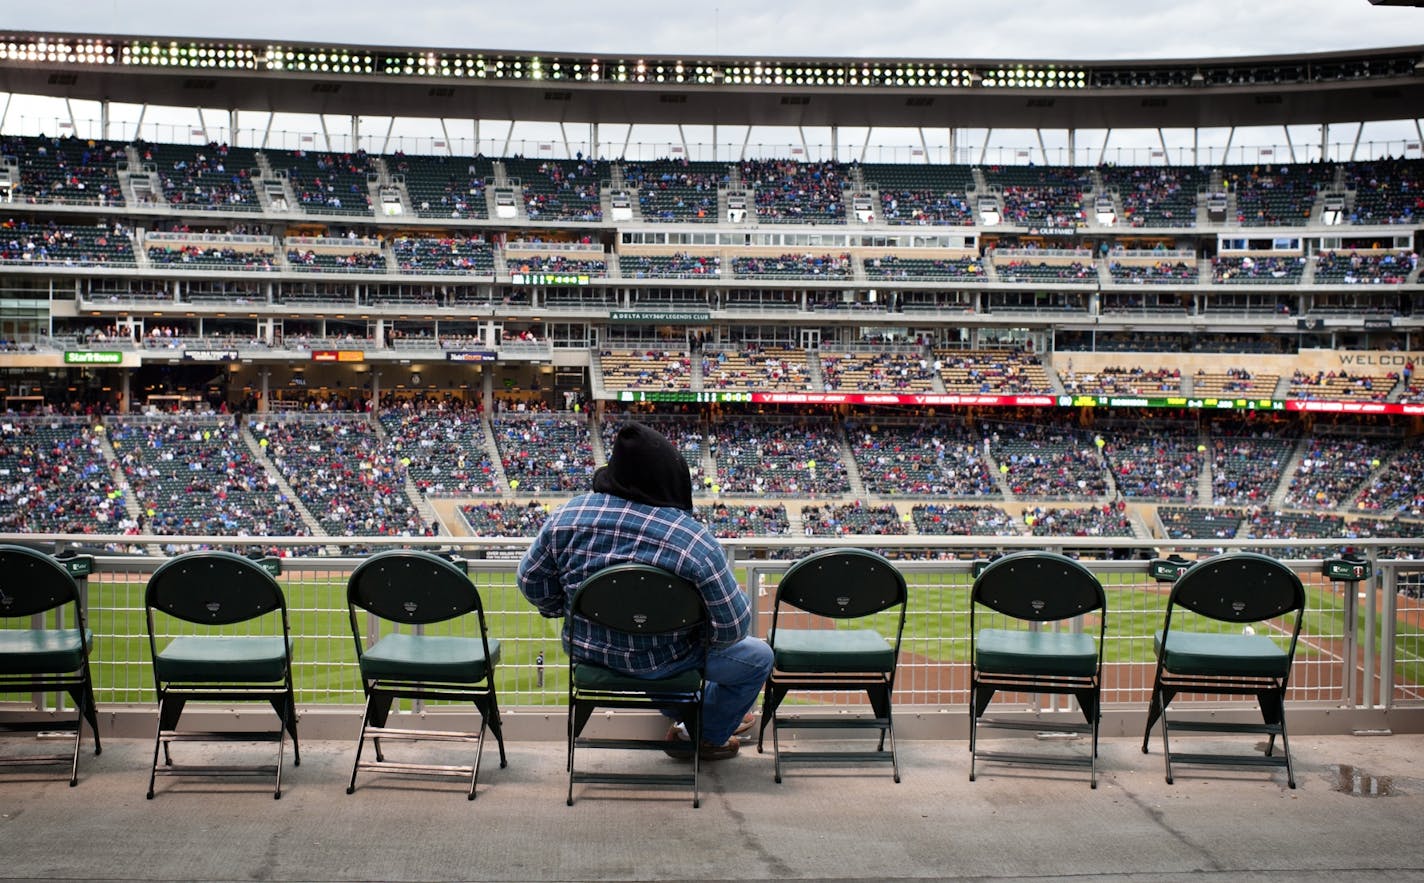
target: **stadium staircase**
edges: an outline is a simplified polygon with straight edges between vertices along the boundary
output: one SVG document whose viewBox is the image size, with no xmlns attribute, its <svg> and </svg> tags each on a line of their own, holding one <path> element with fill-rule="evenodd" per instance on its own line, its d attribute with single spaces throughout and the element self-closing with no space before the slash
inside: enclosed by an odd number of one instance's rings
<svg viewBox="0 0 1424 883">
<path fill-rule="evenodd" d="M 496 443 L 493 426 L 487 413 L 482 419 L 484 431 L 484 446 L 500 491 L 501 495 L 509 495 L 508 479 L 503 466 L 503 461 Z"/>
<path fill-rule="evenodd" d="M 450 535 L 450 531 L 440 518 L 438 512 L 425 495 L 420 492 L 413 479 L 407 471 L 405 476 L 404 489 L 406 495 L 421 517 L 427 524 L 437 526 L 438 532 L 444 535 Z"/>
<path fill-rule="evenodd" d="M 254 189 L 263 213 L 293 213 L 297 204 L 294 193 L 291 189 L 285 173 L 279 173 L 273 169 L 265 153 L 258 151 L 256 155 L 260 174 L 258 180 L 254 181 Z"/>
<path fill-rule="evenodd" d="M 1004 501 L 1008 503 L 1018 502 L 1019 498 L 1013 493 L 1006 478 L 1005 473 L 1001 471 L 1000 466 L 992 454 L 987 442 L 982 450 L 985 463 L 996 483 Z"/>
<path fill-rule="evenodd" d="M 825 381 L 824 376 L 818 351 L 808 351 L 807 365 L 810 389 L 819 390 L 824 389 Z"/>
<path fill-rule="evenodd" d="M 155 165 L 151 163 L 145 164 L 140 160 L 137 150 L 130 144 L 126 149 L 127 168 L 117 170 L 117 177 L 127 205 L 130 209 L 158 205 L 166 205 L 166 200 L 157 173 Z"/>
<path fill-rule="evenodd" d="M 1197 487 L 1197 501 L 1199 505 L 1211 505 L 1214 501 L 1214 480 L 1212 467 L 1211 446 L 1210 438 L 1206 432 L 1202 432 L 1199 436 L 1199 448 L 1204 448 L 1206 452 L 1202 458 Z"/>
<path fill-rule="evenodd" d="M 143 512 L 132 489 L 129 484 L 121 468 L 113 472 L 117 488 L 121 489 L 124 508 L 128 517 L 136 523 L 142 525 Z M 98 433 L 100 448 L 107 463 L 118 463 L 118 456 L 110 441 L 108 433 Z M 144 549 L 148 554 L 157 555 L 164 554 L 159 546 L 151 544 Z"/>
<path fill-rule="evenodd" d="M 689 390 L 695 392 L 704 391 L 703 355 L 701 350 L 694 350 L 689 355 L 690 370 L 689 375 Z"/>
<path fill-rule="evenodd" d="M 1308 448 L 1310 442 L 1309 438 L 1304 437 L 1297 441 L 1290 456 L 1281 469 L 1279 482 L 1268 499 L 1267 506 L 1271 511 L 1277 511 L 1283 507 L 1287 493 L 1290 489 L 1291 479 L 1295 475 Z"/>
<path fill-rule="evenodd" d="M 328 534 L 269 458 L 259 442 L 248 428 L 244 426 L 238 431 L 241 439 L 252 455 L 255 463 L 260 463 L 264 471 L 290 502 L 313 537 L 326 537 Z M 339 554 L 340 550 L 332 545 L 326 550 L 332 554 Z"/>
<path fill-rule="evenodd" d="M 1286 399 L 1289 395 L 1291 384 L 1291 376 L 1283 373 L 1278 380 L 1275 388 L 1272 394 L 1272 398 L 1277 399 Z"/>
<path fill-rule="evenodd" d="M 867 498 L 865 486 L 857 465 L 851 445 L 845 433 L 843 424 L 837 424 L 839 455 L 845 465 L 850 497 L 862 501 Z"/>
</svg>

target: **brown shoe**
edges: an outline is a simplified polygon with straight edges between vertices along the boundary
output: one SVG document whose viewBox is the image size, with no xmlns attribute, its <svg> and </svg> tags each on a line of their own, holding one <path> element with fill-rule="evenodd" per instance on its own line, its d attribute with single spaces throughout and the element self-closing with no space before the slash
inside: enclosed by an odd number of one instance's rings
<svg viewBox="0 0 1424 883">
<path fill-rule="evenodd" d="M 730 738 L 723 745 L 714 745 L 705 741 L 701 743 L 698 753 L 701 760 L 706 761 L 716 761 L 735 757 L 738 753 L 741 743 L 736 737 Z"/>
<path fill-rule="evenodd" d="M 668 756 L 681 760 L 691 760 L 693 756 L 693 746 L 683 727 L 675 723 L 669 729 L 665 738 L 663 749 Z"/>
</svg>

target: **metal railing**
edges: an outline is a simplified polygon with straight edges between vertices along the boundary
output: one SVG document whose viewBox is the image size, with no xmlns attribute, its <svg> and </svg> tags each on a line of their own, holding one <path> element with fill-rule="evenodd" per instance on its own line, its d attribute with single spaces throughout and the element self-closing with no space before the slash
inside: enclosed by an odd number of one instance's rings
<svg viewBox="0 0 1424 883">
<path fill-rule="evenodd" d="M 1103 700 L 1106 711 L 1145 709 L 1153 677 L 1153 632 L 1160 627 L 1170 586 L 1150 578 L 1146 559 L 1108 560 L 1113 553 L 1209 553 L 1216 548 L 1284 550 L 1301 540 L 1233 540 L 1193 541 L 979 537 L 917 538 L 863 536 L 837 539 L 763 538 L 724 541 L 755 612 L 755 634 L 766 634 L 777 582 L 792 560 L 815 549 L 838 546 L 869 546 L 895 558 L 910 586 L 910 607 L 896 687 L 897 707 L 911 712 L 961 710 L 968 704 L 968 607 L 974 559 L 995 552 L 1048 548 L 1104 558 L 1087 562 L 1106 587 L 1108 604 Z M 1319 710 L 1346 710 L 1383 720 L 1393 710 L 1424 707 L 1424 560 L 1385 557 L 1399 540 L 1348 541 L 1368 551 L 1374 576 L 1361 584 L 1326 580 L 1319 559 L 1289 560 L 1306 584 L 1309 601 L 1288 698 Z M 361 540 L 372 549 L 425 546 L 463 555 L 486 606 L 491 631 L 503 645 L 498 685 L 505 708 L 563 705 L 565 663 L 559 638 L 561 621 L 541 618 L 518 592 L 515 570 L 527 539 L 467 538 L 371 538 Z M 361 558 L 282 558 L 280 581 L 287 595 L 296 646 L 294 664 L 299 704 L 352 709 L 362 700 L 345 600 L 346 580 Z M 90 627 L 96 636 L 92 664 L 100 706 L 151 706 L 154 700 L 143 600 L 145 584 L 161 557 L 99 554 L 84 587 Z M 170 542 L 172 537 L 7 535 L 2 542 L 53 541 L 97 547 L 114 540 L 126 545 Z M 1018 697 L 1027 712 L 1069 711 L 1068 699 L 1048 695 Z M 251 547 L 251 538 L 191 537 L 190 545 Z M 35 696 L 24 710 L 62 708 L 61 696 Z M 263 546 L 312 546 L 309 538 L 263 538 Z M 865 697 L 845 696 L 830 700 L 851 706 Z M 1179 702 L 1210 702 L 1213 697 L 1183 697 Z M 1268 635 L 1280 626 L 1257 623 Z M 543 672 L 535 659 L 544 654 Z"/>
</svg>

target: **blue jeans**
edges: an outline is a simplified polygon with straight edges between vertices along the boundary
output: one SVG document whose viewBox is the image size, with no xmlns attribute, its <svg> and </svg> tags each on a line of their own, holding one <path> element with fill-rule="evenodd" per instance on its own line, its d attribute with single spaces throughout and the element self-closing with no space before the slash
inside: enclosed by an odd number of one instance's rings
<svg viewBox="0 0 1424 883">
<path fill-rule="evenodd" d="M 773 654 L 766 642 L 754 637 L 748 637 L 731 646 L 711 649 L 708 656 L 706 677 L 707 687 L 703 705 L 703 741 L 719 746 L 729 740 L 746 713 L 755 705 L 773 666 Z M 696 659 L 682 661 L 646 675 L 646 677 L 665 677 L 694 667 Z"/>
</svg>

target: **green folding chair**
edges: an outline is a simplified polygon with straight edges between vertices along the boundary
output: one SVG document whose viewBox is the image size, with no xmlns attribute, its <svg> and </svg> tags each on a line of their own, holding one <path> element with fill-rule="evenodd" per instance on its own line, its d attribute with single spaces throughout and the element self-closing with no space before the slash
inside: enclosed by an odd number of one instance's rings
<svg viewBox="0 0 1424 883">
<path fill-rule="evenodd" d="M 1203 559 L 1186 570 L 1172 586 L 1163 627 L 1153 638 L 1157 663 L 1142 749 L 1147 754 L 1151 730 L 1161 720 L 1167 783 L 1173 783 L 1173 764 L 1285 768 L 1290 789 L 1296 787 L 1289 749 L 1284 704 L 1292 663 L 1304 617 L 1305 593 L 1301 580 L 1291 568 L 1265 555 L 1243 552 Z M 1256 696 L 1263 723 L 1239 723 L 1205 718 L 1169 721 L 1167 711 L 1172 700 L 1181 693 Z M 1268 736 L 1263 754 L 1173 752 L 1170 741 L 1172 732 L 1258 734 Z M 1281 742 L 1281 753 L 1274 752 L 1277 736 Z"/>
<path fill-rule="evenodd" d="M 94 636 L 86 623 L 78 585 L 62 563 L 39 551 L 15 545 L 0 545 L 0 694 L 31 693 L 37 697 L 44 691 L 65 691 L 74 703 L 75 715 L 71 721 L 47 716 L 30 720 L 13 720 L 0 724 L 0 733 L 74 732 L 73 752 L 69 754 L 24 754 L 0 759 L 0 765 L 17 766 L 70 764 L 70 786 L 76 786 L 83 723 L 87 720 L 94 738 L 96 756 L 102 752 L 89 661 Z"/>
<path fill-rule="evenodd" d="M 354 792 L 358 771 L 469 778 L 468 799 L 474 800 L 486 732 L 494 733 L 503 769 L 507 763 L 494 678 L 500 655 L 500 642 L 488 635 L 482 600 L 473 582 L 458 564 L 426 551 L 394 550 L 373 555 L 355 569 L 347 582 L 348 609 L 366 701 L 348 793 Z M 389 726 L 392 703 L 399 700 L 472 702 L 482 718 L 478 732 Z M 476 745 L 473 762 L 465 765 L 401 762 L 386 759 L 383 742 L 441 741 Z M 367 739 L 372 741 L 376 760 L 361 760 Z"/>
<path fill-rule="evenodd" d="M 1026 551 L 997 558 L 981 571 L 973 583 L 970 608 L 971 674 L 970 782 L 976 780 L 978 760 L 1045 766 L 1088 767 L 1091 788 L 1096 788 L 1102 662 L 1107 611 L 1104 590 L 1094 574 L 1077 561 L 1052 552 Z M 1084 724 L 1055 722 L 1050 726 L 1033 719 L 984 716 L 996 692 L 1024 694 L 1062 694 L 1074 696 L 1085 720 Z M 1011 731 L 1075 733 L 1091 736 L 1088 755 L 1042 752 L 981 751 L 978 732 L 981 727 Z M 1087 617 L 1096 613 L 1096 629 Z"/>
<path fill-rule="evenodd" d="M 775 782 L 781 783 L 783 764 L 889 763 L 895 783 L 901 781 L 893 729 L 892 696 L 907 608 L 908 591 L 904 577 L 886 558 L 868 550 L 851 548 L 819 551 L 792 564 L 777 587 L 768 642 L 774 654 L 774 667 L 766 683 L 757 750 L 762 753 L 767 726 L 771 726 Z M 875 750 L 783 749 L 779 738 L 783 729 L 869 729 L 879 732 Z M 779 714 L 784 698 L 793 691 L 810 692 L 823 697 L 837 691 L 866 692 L 873 716 L 820 713 Z M 876 626 L 893 628 L 893 641 L 886 638 Z M 884 613 L 881 625 L 871 618 Z"/>
<path fill-rule="evenodd" d="M 700 806 L 699 785 L 702 703 L 705 693 L 706 656 L 711 645 L 705 601 L 693 584 L 660 568 L 639 564 L 616 564 L 594 573 L 576 590 L 569 615 L 628 636 L 695 632 L 698 636 L 700 659 L 695 668 L 664 678 L 639 678 L 571 657 L 569 665 L 567 749 L 568 791 L 566 803 L 572 807 L 575 783 L 692 788 L 693 808 Z M 676 710 L 686 724 L 691 740 L 690 771 L 683 773 L 661 773 L 645 771 L 589 771 L 576 768 L 576 749 L 662 751 L 667 747 L 665 739 L 593 738 L 582 735 L 595 709 L 608 707 Z"/>
<path fill-rule="evenodd" d="M 145 606 L 159 710 L 159 718 L 147 798 L 153 800 L 156 776 L 274 776 L 274 799 L 280 799 L 285 736 L 291 734 L 294 764 L 301 764 L 292 676 L 292 644 L 285 597 L 276 579 L 256 561 L 226 551 L 200 551 L 183 554 L 158 566 L 146 585 Z M 219 702 L 227 704 L 245 701 L 269 702 L 280 720 L 276 731 L 179 729 L 180 718 L 188 702 Z M 175 742 L 277 742 L 276 764 L 173 764 L 170 745 Z"/>
</svg>

